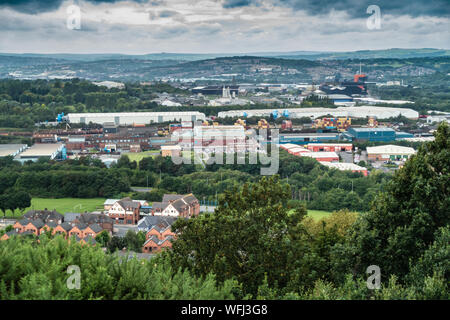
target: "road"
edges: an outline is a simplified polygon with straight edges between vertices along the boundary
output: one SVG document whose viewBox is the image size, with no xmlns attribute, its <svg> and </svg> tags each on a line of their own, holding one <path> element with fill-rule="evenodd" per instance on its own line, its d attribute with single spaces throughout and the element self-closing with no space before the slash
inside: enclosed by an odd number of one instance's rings
<svg viewBox="0 0 450 320">
<path fill-rule="evenodd" d="M 132 230 L 135 232 L 139 231 L 138 230 L 136 225 L 124 225 L 114 224 L 114 235 L 115 235 L 119 237 L 124 237 L 128 230 Z"/>
<path fill-rule="evenodd" d="M 339 152 L 339 154 L 341 157 L 343 162 L 346 163 L 353 163 L 353 154 L 350 152 Z"/>
</svg>

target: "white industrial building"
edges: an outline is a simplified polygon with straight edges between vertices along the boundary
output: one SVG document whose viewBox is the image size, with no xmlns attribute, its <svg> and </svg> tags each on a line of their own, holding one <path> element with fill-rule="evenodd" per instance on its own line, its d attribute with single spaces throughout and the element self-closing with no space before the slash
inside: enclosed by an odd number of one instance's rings
<svg viewBox="0 0 450 320">
<path fill-rule="evenodd" d="M 392 117 L 396 117 L 400 115 L 410 119 L 418 119 L 419 113 L 413 109 L 403 108 L 380 107 L 370 106 L 360 106 L 356 107 L 348 107 L 326 108 L 301 108 L 279 109 L 265 109 L 243 110 L 237 110 L 218 112 L 218 118 L 233 117 L 268 117 L 276 111 L 280 117 L 287 111 L 289 118 L 297 118 L 308 117 L 314 119 L 323 116 L 330 115 L 336 117 L 349 117 L 358 118 L 375 117 L 378 119 L 386 119 Z"/>
<path fill-rule="evenodd" d="M 3 157 L 10 156 L 14 157 L 27 148 L 27 145 L 25 144 L 0 144 L 0 157 Z"/>
<path fill-rule="evenodd" d="M 417 152 L 413 148 L 409 147 L 400 146 L 394 145 L 381 145 L 383 146 L 366 147 L 368 159 L 370 161 L 385 161 L 392 160 L 390 161 L 406 160 Z"/>
<path fill-rule="evenodd" d="M 349 163 L 331 162 L 321 162 L 322 165 L 342 171 L 362 172 L 366 177 L 367 175 L 367 168 L 358 165 L 353 163 Z"/>
<path fill-rule="evenodd" d="M 50 158 L 51 160 L 55 159 L 58 155 L 64 148 L 64 144 L 60 143 L 44 143 L 42 144 L 35 144 L 31 147 L 18 155 L 15 159 L 23 162 L 31 160 L 32 161 L 36 161 L 40 158 Z"/>
<path fill-rule="evenodd" d="M 149 124 L 152 123 L 158 123 L 174 121 L 180 122 L 181 121 L 188 121 L 205 120 L 205 114 L 195 111 L 186 111 L 184 112 L 134 112 L 112 113 L 69 113 L 65 118 L 71 123 L 93 123 L 102 124 L 106 122 L 112 122 L 118 125 Z"/>
</svg>

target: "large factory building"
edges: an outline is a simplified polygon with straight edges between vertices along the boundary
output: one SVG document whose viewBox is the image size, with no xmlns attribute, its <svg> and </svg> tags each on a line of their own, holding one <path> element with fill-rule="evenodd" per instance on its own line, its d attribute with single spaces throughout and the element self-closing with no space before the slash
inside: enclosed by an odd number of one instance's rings
<svg viewBox="0 0 450 320">
<path fill-rule="evenodd" d="M 218 118 L 233 117 L 268 117 L 271 115 L 281 116 L 284 114 L 288 114 L 290 118 L 297 118 L 308 117 L 313 119 L 324 116 L 330 115 L 336 117 L 346 117 L 359 118 L 374 117 L 378 119 L 386 119 L 401 115 L 407 118 L 417 120 L 419 116 L 418 112 L 412 109 L 404 108 L 378 107 L 371 106 L 360 106 L 356 107 L 321 108 L 306 108 L 274 109 L 237 110 L 218 112 Z"/>
<path fill-rule="evenodd" d="M 190 111 L 188 112 L 134 112 L 112 113 L 69 113 L 65 118 L 71 123 L 95 123 L 100 124 L 109 123 L 113 123 L 117 125 L 124 125 L 143 124 L 158 123 L 174 121 L 178 122 L 183 121 L 188 121 L 205 120 L 205 114 L 195 111 Z"/>
</svg>

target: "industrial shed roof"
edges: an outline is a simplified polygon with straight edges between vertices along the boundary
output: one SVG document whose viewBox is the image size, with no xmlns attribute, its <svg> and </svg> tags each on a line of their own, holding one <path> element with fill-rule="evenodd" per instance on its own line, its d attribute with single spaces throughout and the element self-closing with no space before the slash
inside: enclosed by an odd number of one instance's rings
<svg viewBox="0 0 450 320">
<path fill-rule="evenodd" d="M 367 147 L 367 153 L 370 154 L 404 154 L 406 155 L 413 154 L 416 152 L 413 148 L 394 145 L 382 145 L 384 146 Z"/>
<path fill-rule="evenodd" d="M 0 157 L 2 157 L 12 155 L 17 153 L 21 150 L 27 147 L 27 145 L 25 144 L 0 144 Z"/>
</svg>

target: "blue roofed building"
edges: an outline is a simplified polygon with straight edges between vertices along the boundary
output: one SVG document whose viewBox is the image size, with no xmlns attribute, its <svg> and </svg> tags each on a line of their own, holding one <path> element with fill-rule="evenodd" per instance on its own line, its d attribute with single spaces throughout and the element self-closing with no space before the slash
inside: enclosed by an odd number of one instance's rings
<svg viewBox="0 0 450 320">
<path fill-rule="evenodd" d="M 358 128 L 350 127 L 344 135 L 348 140 L 353 141 L 378 141 L 385 142 L 392 141 L 396 140 L 396 131 L 391 128 L 384 127 L 372 128 Z"/>
</svg>

